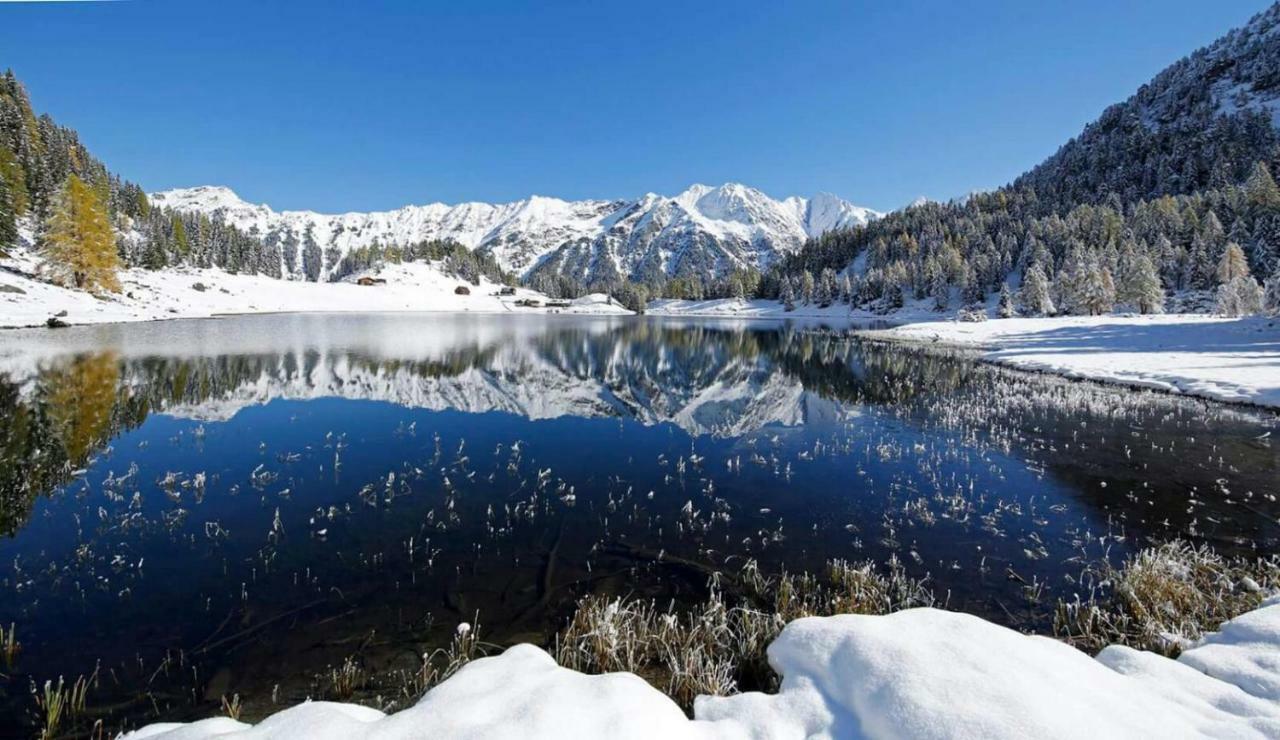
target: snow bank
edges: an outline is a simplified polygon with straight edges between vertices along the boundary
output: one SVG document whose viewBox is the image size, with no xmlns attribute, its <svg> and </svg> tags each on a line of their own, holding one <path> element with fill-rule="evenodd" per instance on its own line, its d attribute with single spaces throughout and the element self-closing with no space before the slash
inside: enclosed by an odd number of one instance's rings
<svg viewBox="0 0 1280 740">
<path fill-rule="evenodd" d="M 13 256 L 0 261 L 0 288 L 0 327 L 43 326 L 49 317 L 66 310 L 65 322 L 79 324 L 205 317 L 222 314 L 289 312 L 410 312 L 545 313 L 547 309 L 516 306 L 519 299 L 548 300 L 540 292 L 519 288 L 510 296 L 499 296 L 500 286 L 484 280 L 477 286 L 446 275 L 430 264 L 416 262 L 389 265 L 336 283 L 283 280 L 263 276 L 230 274 L 217 269 L 173 268 L 157 271 L 130 269 L 120 271 L 121 292 L 99 298 L 83 291 L 67 289 L 32 278 L 39 268 L 40 260 L 24 250 L 16 250 Z M 603 303 L 573 307 L 573 313 L 630 314 L 624 307 Z M 355 281 L 362 276 L 385 280 L 385 284 L 360 285 Z M 454 291 L 463 285 L 470 293 L 462 296 Z"/>
<path fill-rule="evenodd" d="M 965 614 L 918 608 L 886 616 L 848 615 L 798 620 L 789 624 L 768 651 L 771 664 L 784 677 L 779 693 L 698 698 L 694 720 L 688 720 L 670 700 L 632 674 L 588 676 L 556 666 L 547 654 L 528 644 L 476 661 L 427 694 L 413 707 L 387 717 L 371 709 L 319 702 L 295 706 L 252 726 L 222 718 L 182 725 L 153 725 L 125 737 L 161 740 L 337 738 L 664 738 L 850 738 L 1267 737 L 1280 737 L 1280 600 L 1273 599 L 1261 608 L 1228 623 L 1175 660 L 1114 645 L 1095 659 L 1050 638 L 1024 635 Z"/>
<path fill-rule="evenodd" d="M 873 337 L 982 348 L 986 359 L 1023 369 L 1047 371 L 1066 376 L 1155 388 L 1220 400 L 1280 406 L 1280 320 L 1257 317 L 1234 319 L 1200 315 L 1175 314 L 1148 316 L 1116 316 L 1000 319 L 974 323 L 936 321 L 906 325 L 870 333 Z"/>
</svg>

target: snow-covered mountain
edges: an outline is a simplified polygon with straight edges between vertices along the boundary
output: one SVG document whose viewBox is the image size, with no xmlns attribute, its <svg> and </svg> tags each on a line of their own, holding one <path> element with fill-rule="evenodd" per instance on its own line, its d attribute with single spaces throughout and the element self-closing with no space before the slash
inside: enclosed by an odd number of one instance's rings
<svg viewBox="0 0 1280 740">
<path fill-rule="evenodd" d="M 470 203 L 409 206 L 386 212 L 325 214 L 308 211 L 275 211 L 266 205 L 247 203 L 228 188 L 213 186 L 178 189 L 149 194 L 154 205 L 220 218 L 248 233 L 298 251 L 291 264 L 302 265 L 301 250 L 318 247 L 325 259 L 318 279 L 328 279 L 341 258 L 355 248 L 373 245 L 404 245 L 424 240 L 448 239 L 492 255 L 504 269 L 526 278 L 536 271 L 552 271 L 581 279 L 720 274 L 739 266 L 765 267 L 781 253 L 797 250 L 806 239 L 836 228 L 863 224 L 881 214 L 828 194 L 776 200 L 755 189 L 736 183 L 715 187 L 695 185 L 673 198 L 650 193 L 636 200 L 597 200 L 569 201 L 538 196 L 507 204 Z M 285 264 L 282 272 L 293 278 L 303 277 Z"/>
</svg>

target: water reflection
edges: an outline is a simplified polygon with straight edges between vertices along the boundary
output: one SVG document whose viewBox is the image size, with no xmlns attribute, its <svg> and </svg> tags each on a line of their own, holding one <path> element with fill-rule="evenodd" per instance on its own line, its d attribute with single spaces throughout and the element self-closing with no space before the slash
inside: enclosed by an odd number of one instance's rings
<svg viewBox="0 0 1280 740">
<path fill-rule="evenodd" d="M 10 538 L 0 543 L 0 622 L 20 625 L 24 662 L 4 687 L 7 711 L 17 717 L 28 697 L 26 680 L 111 668 L 128 699 L 123 716 L 176 716 L 229 690 L 287 701 L 312 695 L 311 677 L 361 644 L 390 666 L 448 637 L 455 623 L 479 616 L 496 642 L 545 641 L 577 598 L 590 593 L 637 593 L 678 600 L 703 595 L 707 571 L 757 559 L 765 569 L 817 569 L 829 558 L 899 560 L 957 607 L 1030 629 L 1044 626 L 1052 596 L 1073 591 L 1082 567 L 1153 540 L 1187 535 L 1233 551 L 1274 551 L 1280 539 L 1276 498 L 1280 458 L 1265 435 L 1277 426 L 1274 414 L 1000 371 L 959 356 L 869 345 L 798 327 L 611 319 L 396 316 L 280 316 L 10 333 L 0 336 L 0 526 Z"/>
</svg>

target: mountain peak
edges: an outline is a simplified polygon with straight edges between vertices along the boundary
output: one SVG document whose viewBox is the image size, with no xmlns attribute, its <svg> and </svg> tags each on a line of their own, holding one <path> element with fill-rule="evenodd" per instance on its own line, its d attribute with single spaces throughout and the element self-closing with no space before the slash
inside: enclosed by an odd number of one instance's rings
<svg viewBox="0 0 1280 740">
<path fill-rule="evenodd" d="M 343 257 L 353 250 L 373 245 L 405 245 L 426 240 L 451 240 L 492 256 L 504 269 L 528 278 L 537 269 L 571 274 L 576 279 L 635 277 L 677 274 L 684 259 L 716 274 L 745 266 L 764 269 L 778 253 L 798 250 L 805 240 L 830 229 L 863 223 L 878 214 L 826 193 L 810 201 L 795 197 L 780 201 L 742 183 L 727 182 L 716 186 L 695 183 L 674 197 L 649 194 L 633 200 L 566 200 L 538 195 L 507 204 L 470 203 L 409 206 L 392 211 L 328 215 L 307 211 L 277 211 L 243 201 L 232 189 L 221 186 L 204 186 L 159 192 L 150 197 L 159 206 L 218 216 L 245 232 L 256 233 L 301 251 L 310 240 L 321 249 L 323 265 L 298 253 L 283 256 L 285 273 L 312 280 L 333 278 Z M 292 274 L 309 263 L 304 275 Z"/>
</svg>

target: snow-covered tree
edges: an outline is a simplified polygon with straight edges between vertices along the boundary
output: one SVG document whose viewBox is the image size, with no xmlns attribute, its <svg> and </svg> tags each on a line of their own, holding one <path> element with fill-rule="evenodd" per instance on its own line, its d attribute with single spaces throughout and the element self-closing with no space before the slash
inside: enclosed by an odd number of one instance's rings
<svg viewBox="0 0 1280 740">
<path fill-rule="evenodd" d="M 1266 282 L 1263 301 L 1263 309 L 1266 314 L 1270 316 L 1280 316 L 1280 269 L 1277 269 L 1276 273 L 1270 278 Z"/>
<path fill-rule="evenodd" d="M 1264 293 L 1263 288 L 1250 276 L 1246 275 L 1234 278 L 1218 287 L 1216 310 L 1220 315 L 1232 317 L 1251 315 L 1261 312 L 1263 308 Z"/>
<path fill-rule="evenodd" d="M 1113 280 L 1109 269 L 1101 265 L 1096 260 L 1089 263 L 1084 273 L 1084 280 L 1078 302 L 1078 306 L 1090 315 L 1100 315 L 1111 311 L 1114 307 L 1116 299 L 1116 292 Z"/>
<path fill-rule="evenodd" d="M 1013 318 L 1017 313 L 1012 292 L 1007 282 L 1002 284 L 999 296 L 998 311 L 999 318 Z"/>
<path fill-rule="evenodd" d="M 795 302 L 796 298 L 791 279 L 784 277 L 782 283 L 780 299 L 783 304 L 785 311 L 794 311 L 796 306 Z"/>
<path fill-rule="evenodd" d="M 1252 277 L 1243 251 L 1236 243 L 1229 243 L 1216 267 L 1216 275 L 1219 283 L 1216 308 L 1218 313 L 1225 316 L 1239 316 L 1257 313 L 1262 310 L 1263 298 L 1263 289 Z"/>
<path fill-rule="evenodd" d="M 1247 259 L 1241 247 L 1235 243 L 1228 243 L 1216 267 L 1217 282 L 1221 285 L 1226 284 L 1240 277 L 1246 277 L 1250 275 Z"/>
<path fill-rule="evenodd" d="M 1056 311 L 1051 288 L 1043 270 L 1039 263 L 1034 263 L 1026 270 L 1018 297 L 1018 302 L 1021 312 L 1028 315 L 1043 316 L 1053 315 Z"/>
<path fill-rule="evenodd" d="M 801 281 L 798 290 L 800 300 L 807 304 L 812 303 L 816 287 L 816 283 L 812 273 L 806 269 L 801 275 Z"/>
<path fill-rule="evenodd" d="M 834 271 L 829 267 L 823 269 L 817 281 L 814 291 L 814 302 L 824 308 L 830 306 L 835 300 L 838 289 Z"/>
<path fill-rule="evenodd" d="M 1120 275 L 1116 287 L 1116 299 L 1120 304 L 1133 307 L 1143 314 L 1162 313 L 1164 309 L 1165 295 L 1158 272 L 1153 262 L 1146 254 L 1132 253 L 1121 264 Z"/>
</svg>

